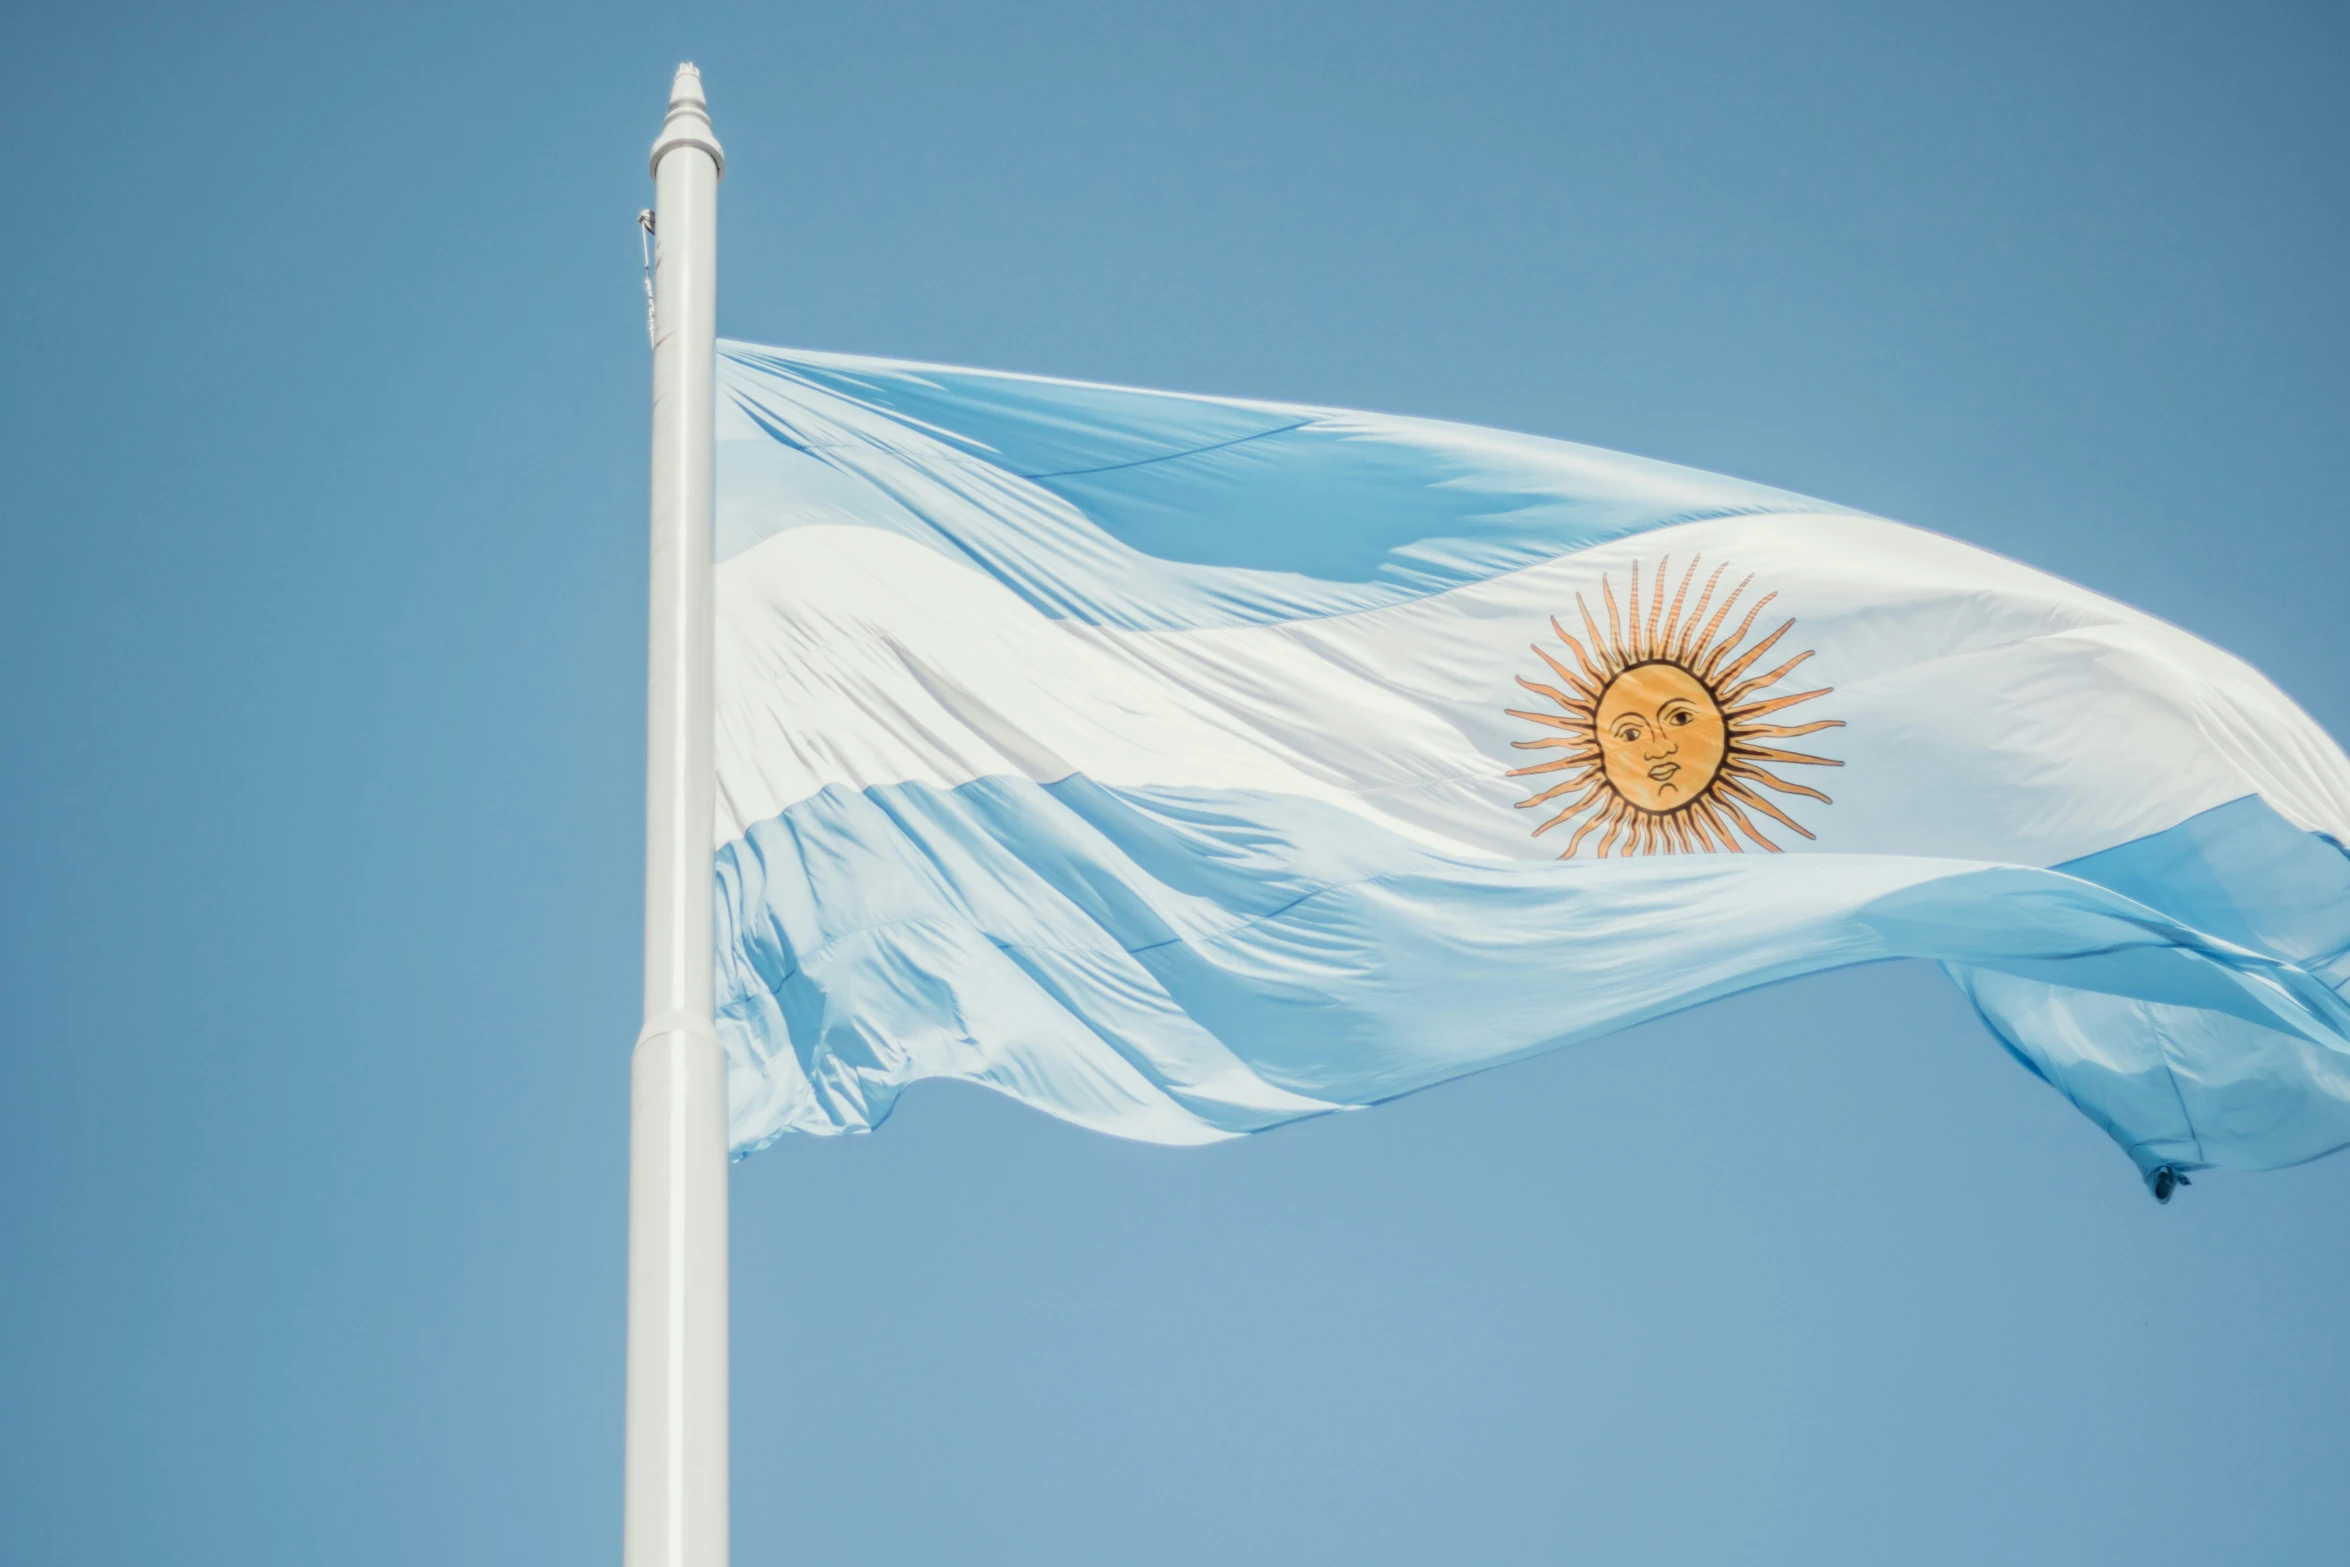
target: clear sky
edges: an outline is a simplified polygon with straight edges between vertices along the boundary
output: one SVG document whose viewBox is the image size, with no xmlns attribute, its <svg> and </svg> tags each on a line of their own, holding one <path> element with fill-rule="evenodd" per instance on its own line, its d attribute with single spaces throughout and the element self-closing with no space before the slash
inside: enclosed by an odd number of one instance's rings
<svg viewBox="0 0 2350 1567">
<path fill-rule="evenodd" d="M 2350 23 L 2337 5 L 2117 5 L 555 6 L 13 7 L 4 62 L 6 571 L 1 571 L 0 1559 L 28 1563 L 574 1563 L 618 1560 L 627 1053 L 637 1009 L 648 368 L 634 216 L 673 63 L 700 62 L 724 143 L 720 330 L 756 340 L 1488 422 L 1716 468 L 1936 527 L 2142 605 L 2254 660 L 2338 736 L 2350 736 L 2344 457 L 2350 429 Z M 1788 984 L 1390 1105 L 1199 1152 L 1118 1144 L 963 1088 L 921 1088 L 869 1139 L 779 1144 L 733 1173 L 737 1562 L 2335 1563 L 2350 1555 L 2350 1156 L 2272 1175 L 2211 1174 L 2159 1209 L 2108 1139 L 2003 1054 L 1936 971 L 1891 965 Z"/>
</svg>

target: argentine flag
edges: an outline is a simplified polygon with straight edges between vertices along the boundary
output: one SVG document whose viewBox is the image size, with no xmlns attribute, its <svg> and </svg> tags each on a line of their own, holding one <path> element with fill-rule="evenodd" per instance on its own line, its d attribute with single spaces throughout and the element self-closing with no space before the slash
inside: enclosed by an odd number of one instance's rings
<svg viewBox="0 0 2350 1567">
<path fill-rule="evenodd" d="M 728 1060 L 732 1144 L 873 1127 L 916 1079 L 975 1081 L 1081 1125 L 1160 1143 L 1200 1143 L 1379 1101 L 1779 978 L 1895 957 L 1937 960 L 2015 1057 L 2109 1132 L 2162 1197 L 2184 1170 L 2285 1166 L 2350 1143 L 2350 765 L 2335 742 L 2252 667 L 2151 616 L 1955 540 L 1764 486 L 1564 442 L 1423 420 L 720 343 L 718 376 L 716 705 L 718 1029 Z"/>
</svg>

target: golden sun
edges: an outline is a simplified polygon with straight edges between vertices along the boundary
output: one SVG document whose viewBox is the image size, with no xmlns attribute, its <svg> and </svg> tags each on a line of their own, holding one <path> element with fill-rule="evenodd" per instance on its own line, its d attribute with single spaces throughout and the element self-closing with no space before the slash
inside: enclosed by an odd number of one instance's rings
<svg viewBox="0 0 2350 1567">
<path fill-rule="evenodd" d="M 1553 618 L 1550 627 L 1573 656 L 1573 668 L 1539 644 L 1532 647 L 1560 684 L 1518 678 L 1519 685 L 1556 705 L 1558 712 L 1507 711 L 1562 733 L 1513 743 L 1516 749 L 1561 751 L 1556 758 L 1510 771 L 1509 777 L 1563 773 L 1561 780 L 1518 804 L 1522 810 L 1569 798 L 1533 831 L 1537 836 L 1581 817 L 1560 858 L 1572 858 L 1589 835 L 1599 832 L 1595 855 L 1743 851 L 1740 835 L 1772 853 L 1781 851 L 1749 815 L 1765 816 L 1808 839 L 1815 836 L 1762 794 L 1761 789 L 1832 803 L 1823 792 L 1779 777 L 1764 764 L 1842 766 L 1839 760 L 1774 747 L 1770 742 L 1844 726 L 1833 718 L 1789 726 L 1764 721 L 1771 715 L 1830 692 L 1829 686 L 1770 697 L 1764 693 L 1813 655 L 1802 652 L 1763 674 L 1747 674 L 1796 623 L 1791 619 L 1740 653 L 1757 617 L 1777 593 L 1754 600 L 1729 636 L 1716 636 L 1753 579 L 1747 576 L 1706 616 L 1726 567 L 1716 566 L 1684 619 L 1683 607 L 1701 561 L 1693 559 L 1666 604 L 1667 556 L 1653 573 L 1653 596 L 1644 604 L 1637 561 L 1622 612 L 1606 576 L 1600 585 L 1608 624 L 1605 636 L 1579 593 L 1576 598 L 1589 648 Z"/>
</svg>

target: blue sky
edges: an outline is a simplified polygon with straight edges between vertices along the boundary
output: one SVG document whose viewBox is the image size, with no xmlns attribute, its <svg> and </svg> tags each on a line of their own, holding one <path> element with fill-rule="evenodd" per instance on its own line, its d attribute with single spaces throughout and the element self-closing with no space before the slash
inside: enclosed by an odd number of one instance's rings
<svg viewBox="0 0 2350 1567">
<path fill-rule="evenodd" d="M 700 62 L 724 142 L 720 329 L 749 339 L 1487 422 L 1716 468 L 1936 527 L 2127 599 L 2253 659 L 2331 730 L 2350 737 L 2345 500 L 2350 25 L 2324 5 L 1017 7 L 122 7 L 16 13 L 6 71 L 7 298 L 0 894 L 0 1555 L 30 1563 L 576 1562 L 617 1556 L 626 1056 L 638 997 L 647 376 L 634 216 L 671 66 Z M 778 1145 L 734 1172 L 737 1561 L 2334 1562 L 2350 1520 L 2349 1158 L 2264 1176 L 2213 1174 L 2159 1209 L 2106 1138 L 1999 1052 L 1938 973 L 1892 965 L 1789 984 L 1386 1107 L 1200 1152 L 1123 1145 L 961 1089 L 921 1089 L 870 1139 Z"/>
</svg>

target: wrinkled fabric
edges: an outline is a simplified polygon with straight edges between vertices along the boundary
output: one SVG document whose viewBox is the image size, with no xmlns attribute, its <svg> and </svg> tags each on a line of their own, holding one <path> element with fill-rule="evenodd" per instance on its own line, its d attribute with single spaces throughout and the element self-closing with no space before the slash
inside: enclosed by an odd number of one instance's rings
<svg viewBox="0 0 2350 1567">
<path fill-rule="evenodd" d="M 735 1146 L 875 1126 L 914 1080 L 971 1080 L 1101 1131 L 1169 1143 L 1204 1142 L 1385 1099 L 1759 984 L 1840 965 L 1911 957 L 1941 962 L 2007 1049 L 2108 1132 L 2144 1172 L 2292 1164 L 2350 1143 L 2350 760 L 2250 666 L 2148 615 L 1957 541 L 1757 485 L 1556 441 L 1425 421 L 722 344 L 718 562 L 718 982 Z M 1813 749 L 1767 767 L 1796 793 L 1749 779 L 1753 833 L 1686 831 L 1601 857 L 1520 804 L 1548 781 L 1509 773 L 1595 739 L 1558 740 L 1579 648 L 1621 607 L 1623 645 L 1669 662 L 1683 607 L 1745 580 L 1737 613 L 1772 595 L 1748 642 L 1791 620 L 1745 694 L 1710 686 L 1721 712 L 1765 702 L 1817 731 L 1747 743 Z"/>
</svg>

